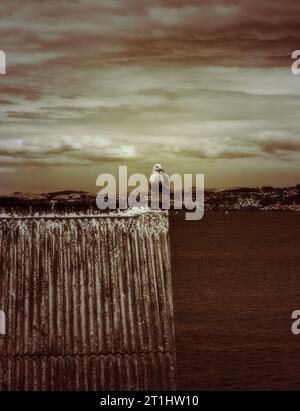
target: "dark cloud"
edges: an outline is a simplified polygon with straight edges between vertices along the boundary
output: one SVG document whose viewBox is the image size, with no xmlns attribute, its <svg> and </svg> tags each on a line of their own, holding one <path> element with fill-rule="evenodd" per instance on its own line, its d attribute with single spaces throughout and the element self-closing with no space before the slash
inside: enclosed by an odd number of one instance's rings
<svg viewBox="0 0 300 411">
<path fill-rule="evenodd" d="M 56 53 L 52 60 L 58 65 L 73 65 L 95 67 L 107 62 L 118 63 L 123 60 L 130 61 L 137 59 L 148 61 L 155 60 L 187 63 L 188 58 L 193 63 L 208 65 L 217 63 L 228 66 L 230 59 L 237 65 L 258 66 L 282 65 L 287 64 L 291 50 L 299 44 L 300 32 L 298 21 L 300 6 L 299 1 L 255 1 L 251 0 L 237 1 L 140 1 L 61 1 L 47 2 L 41 1 L 23 2 L 11 0 L 3 2 L 2 9 L 3 23 L 0 27 L 0 33 L 3 43 L 10 51 L 30 53 Z M 88 57 L 87 63 L 82 57 Z"/>
</svg>

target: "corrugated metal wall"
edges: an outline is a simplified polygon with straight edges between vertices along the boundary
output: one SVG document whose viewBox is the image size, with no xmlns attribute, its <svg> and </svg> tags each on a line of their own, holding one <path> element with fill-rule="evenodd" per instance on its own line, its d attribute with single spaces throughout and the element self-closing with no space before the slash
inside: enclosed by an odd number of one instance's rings
<svg viewBox="0 0 300 411">
<path fill-rule="evenodd" d="M 0 218 L 0 308 L 6 313 L 7 335 L 0 338 L 0 390 L 22 389 L 56 390 L 63 389 L 85 390 L 90 389 L 175 389 L 175 349 L 168 224 L 168 217 L 163 212 L 152 212 L 133 217 L 113 217 L 85 216 Z"/>
</svg>

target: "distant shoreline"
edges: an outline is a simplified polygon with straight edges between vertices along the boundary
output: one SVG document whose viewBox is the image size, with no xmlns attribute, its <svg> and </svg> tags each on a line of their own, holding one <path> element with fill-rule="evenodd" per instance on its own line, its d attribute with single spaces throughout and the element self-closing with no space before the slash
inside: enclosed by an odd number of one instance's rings
<svg viewBox="0 0 300 411">
<path fill-rule="evenodd" d="M 218 211 L 252 210 L 269 211 L 300 211 L 300 184 L 295 186 L 283 188 L 276 188 L 268 186 L 252 188 L 244 187 L 239 188 L 207 190 L 205 192 L 205 211 L 213 210 Z M 96 194 L 83 191 L 69 191 L 61 191 L 37 194 L 17 192 L 7 195 L 0 195 L 0 207 L 7 211 L 11 209 L 17 209 L 24 210 L 28 208 L 33 208 L 36 210 L 64 212 L 64 210 L 77 211 L 87 211 L 99 213 L 96 203 Z"/>
</svg>

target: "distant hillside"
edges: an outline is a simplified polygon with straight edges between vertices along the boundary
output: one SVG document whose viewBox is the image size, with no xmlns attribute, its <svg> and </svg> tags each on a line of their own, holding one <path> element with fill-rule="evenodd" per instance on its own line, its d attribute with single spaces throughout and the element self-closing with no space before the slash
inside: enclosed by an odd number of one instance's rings
<svg viewBox="0 0 300 411">
<path fill-rule="evenodd" d="M 205 209 L 210 210 L 289 210 L 300 211 L 300 184 L 293 187 L 277 188 L 269 186 L 249 188 L 250 187 L 243 187 L 224 189 L 212 189 L 205 191 Z M 0 196 L 0 206 L 6 210 L 12 208 L 25 208 L 32 207 L 36 209 L 56 211 L 61 211 L 66 208 L 74 210 L 97 209 L 95 201 L 95 194 L 82 191 L 75 191 L 69 190 L 54 192 L 37 194 L 16 192 L 9 195 L 4 195 Z M 193 189 L 193 196 L 195 199 L 195 193 Z"/>
</svg>

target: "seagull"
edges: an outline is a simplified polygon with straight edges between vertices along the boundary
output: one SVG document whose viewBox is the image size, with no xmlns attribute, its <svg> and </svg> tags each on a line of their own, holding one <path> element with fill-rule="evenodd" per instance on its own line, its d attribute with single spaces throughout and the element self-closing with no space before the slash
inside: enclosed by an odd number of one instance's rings
<svg viewBox="0 0 300 411">
<path fill-rule="evenodd" d="M 156 164 L 153 166 L 153 170 L 151 175 L 149 179 L 149 182 L 151 186 L 156 183 L 160 184 L 159 185 L 159 187 L 160 191 L 162 187 L 169 187 L 169 178 L 165 171 L 162 167 L 161 164 Z"/>
</svg>

